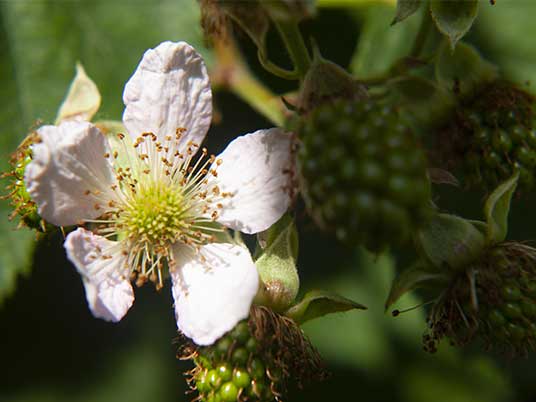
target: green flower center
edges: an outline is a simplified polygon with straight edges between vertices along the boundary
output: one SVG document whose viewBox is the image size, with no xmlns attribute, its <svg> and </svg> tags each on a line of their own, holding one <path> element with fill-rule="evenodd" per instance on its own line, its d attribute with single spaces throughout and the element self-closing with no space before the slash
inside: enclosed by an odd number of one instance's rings
<svg viewBox="0 0 536 402">
<path fill-rule="evenodd" d="M 180 189 L 173 185 L 167 186 L 163 183 L 155 183 L 155 185 L 140 188 L 119 216 L 119 226 L 129 240 L 147 245 L 153 248 L 160 246 L 165 247 L 173 243 L 180 238 L 181 234 L 189 232 L 193 219 L 190 213 L 189 203 L 184 197 Z"/>
</svg>

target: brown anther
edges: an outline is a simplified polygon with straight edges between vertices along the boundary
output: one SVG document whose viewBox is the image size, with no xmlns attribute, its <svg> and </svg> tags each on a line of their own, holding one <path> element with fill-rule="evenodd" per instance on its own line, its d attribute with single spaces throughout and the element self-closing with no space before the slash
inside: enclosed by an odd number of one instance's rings
<svg viewBox="0 0 536 402">
<path fill-rule="evenodd" d="M 222 159 L 218 159 L 216 162 L 217 166 L 219 166 L 223 163 Z"/>
<path fill-rule="evenodd" d="M 122 133 L 118 133 L 117 135 L 120 140 L 123 140 L 125 137 L 126 136 Z"/>
<path fill-rule="evenodd" d="M 118 155 L 118 152 L 116 151 L 114 151 L 113 154 L 114 159 L 117 159 Z"/>
<path fill-rule="evenodd" d="M 94 209 L 96 210 L 100 210 L 100 206 L 97 202 L 95 205 L 94 203 Z"/>
<path fill-rule="evenodd" d="M 108 203 L 108 205 L 111 209 L 112 208 L 115 206 L 115 202 L 112 200 L 111 199 Z"/>
<path fill-rule="evenodd" d="M 90 190 L 86 190 L 84 193 L 84 195 L 88 196 L 89 194 L 90 196 L 91 192 Z"/>
<path fill-rule="evenodd" d="M 172 141 L 172 136 L 168 136 L 170 135 L 166 136 L 165 137 L 166 141 Z"/>
<path fill-rule="evenodd" d="M 210 172 L 214 177 L 217 177 L 218 175 L 217 171 L 215 170 L 217 169 L 211 169 Z"/>
<path fill-rule="evenodd" d="M 214 221 L 215 220 L 217 219 L 219 215 L 217 211 L 213 211 L 211 215 L 211 217 Z"/>
<path fill-rule="evenodd" d="M 149 174 L 150 172 L 150 170 L 148 169 L 146 169 L 144 170 L 143 171 L 144 174 Z"/>
<path fill-rule="evenodd" d="M 205 175 L 208 173 L 208 170 L 206 169 L 202 169 L 201 172 L 204 176 Z"/>
<path fill-rule="evenodd" d="M 116 190 L 118 186 L 114 184 L 112 186 L 111 184 L 111 189 L 115 191 Z"/>
<path fill-rule="evenodd" d="M 104 156 L 104 158 L 109 158 L 110 156 L 110 154 L 109 153 L 105 153 Z"/>
<path fill-rule="evenodd" d="M 223 204 L 219 203 L 217 204 L 217 208 L 222 209 L 223 208 Z"/>
</svg>

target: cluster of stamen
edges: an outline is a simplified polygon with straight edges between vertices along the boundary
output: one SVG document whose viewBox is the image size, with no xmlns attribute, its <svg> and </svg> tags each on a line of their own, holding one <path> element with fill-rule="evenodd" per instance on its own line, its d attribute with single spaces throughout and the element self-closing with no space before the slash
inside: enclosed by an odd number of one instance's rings
<svg viewBox="0 0 536 402">
<path fill-rule="evenodd" d="M 117 241 L 126 257 L 132 278 L 139 287 L 148 281 L 154 282 L 158 290 L 162 286 L 162 270 L 166 267 L 172 270 L 175 265 L 173 246 L 178 242 L 197 251 L 204 245 L 215 241 L 215 235 L 225 229 L 214 223 L 223 207 L 222 200 L 232 195 L 221 190 L 212 178 L 217 177 L 217 168 L 223 162 L 212 155 L 208 156 L 207 150 L 203 147 L 197 160 L 192 161 L 200 146 L 190 140 L 182 153 L 179 147 L 181 138 L 186 129 L 178 128 L 174 136 L 167 136 L 162 144 L 154 133 L 144 133 L 131 144 L 123 134 L 117 134 L 128 161 L 121 161 L 117 150 L 104 156 L 112 161 L 116 176 L 116 182 L 110 187 L 114 200 L 107 201 L 106 205 L 95 204 L 95 208 L 105 211 L 104 215 L 98 220 L 89 221 L 97 224 L 96 233 Z M 134 146 L 134 152 L 127 148 Z"/>
</svg>

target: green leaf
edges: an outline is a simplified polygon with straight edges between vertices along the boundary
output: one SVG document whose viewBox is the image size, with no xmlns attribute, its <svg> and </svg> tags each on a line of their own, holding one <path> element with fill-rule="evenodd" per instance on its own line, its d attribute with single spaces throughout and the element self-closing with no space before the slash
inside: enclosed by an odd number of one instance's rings
<svg viewBox="0 0 536 402">
<path fill-rule="evenodd" d="M 393 7 L 385 4 L 381 4 L 373 3 L 370 7 L 357 13 L 358 19 L 362 25 L 358 43 L 350 64 L 350 69 L 353 74 L 360 79 L 370 78 L 384 73 L 389 70 L 396 61 L 406 56 L 410 52 L 415 35 L 418 29 L 419 22 L 417 18 L 408 20 L 403 24 L 399 24 L 389 27 L 392 20 Z"/>
<path fill-rule="evenodd" d="M 508 227 L 508 218 L 511 200 L 516 188 L 519 177 L 519 172 L 516 172 L 512 177 L 505 182 L 499 185 L 490 195 L 487 199 L 485 204 L 484 211 L 487 223 L 487 231 L 486 240 L 488 244 L 495 244 L 501 242 L 506 238 Z"/>
<path fill-rule="evenodd" d="M 79 120 L 90 121 L 100 107 L 101 97 L 98 89 L 94 82 L 88 77 L 82 65 L 78 62 L 76 65 L 76 75 L 68 91 L 66 98 L 60 107 L 55 123 L 58 124 L 62 121 L 67 120 Z"/>
<path fill-rule="evenodd" d="M 3 200 L 0 206 L 0 306 L 15 291 L 17 280 L 20 275 L 28 275 L 31 268 L 31 259 L 33 252 L 35 234 L 29 230 L 21 228 L 17 230 L 14 224 L 8 221 L 9 210 Z"/>
<path fill-rule="evenodd" d="M 293 306 L 283 314 L 291 318 L 299 324 L 301 324 L 307 321 L 333 313 L 343 312 L 356 309 L 367 309 L 365 306 L 334 293 L 321 290 L 312 290 L 307 293 L 299 303 Z"/>
<path fill-rule="evenodd" d="M 441 86 L 450 92 L 457 87 L 461 95 L 466 95 L 472 93 L 484 84 L 494 80 L 498 77 L 497 67 L 485 60 L 473 46 L 463 43 L 459 43 L 455 50 L 451 51 L 449 47 L 445 44 L 440 48 L 436 62 L 435 71 L 436 79 Z"/>
<path fill-rule="evenodd" d="M 203 54 L 209 65 L 212 61 L 211 54 L 203 46 L 203 39 L 199 22 L 199 8 L 195 0 L 164 0 L 157 2 L 136 2 L 126 7 L 124 1 L 114 0 L 103 2 L 59 2 L 51 0 L 37 2 L 17 1 L 0 2 L 0 10 L 6 38 L 6 58 L 2 60 L 14 74 L 13 92 L 5 93 L 7 99 L 19 108 L 15 120 L 25 134 L 38 118 L 46 123 L 53 122 L 68 85 L 71 80 L 73 67 L 79 60 L 100 89 L 103 102 L 99 113 L 107 119 L 119 119 L 124 108 L 121 97 L 125 83 L 134 71 L 144 52 L 166 40 L 183 40 L 188 42 Z M 124 16 L 128 9 L 128 19 Z"/>
<path fill-rule="evenodd" d="M 478 0 L 432 0 L 430 4 L 430 9 L 432 17 L 439 31 L 448 37 L 451 49 L 454 50 L 457 43 L 469 30 L 478 14 L 479 3 Z"/>
<path fill-rule="evenodd" d="M 498 1 L 494 7 L 482 7 L 475 29 L 478 40 L 486 50 L 488 57 L 502 67 L 501 71 L 507 78 L 520 83 L 530 82 L 533 84 L 525 88 L 529 91 L 536 94 L 536 67 L 536 48 L 533 41 L 536 36 L 536 25 L 533 18 L 536 14 L 536 1 Z"/>
<path fill-rule="evenodd" d="M 455 270 L 464 267 L 469 263 L 479 257 L 485 246 L 485 238 L 481 231 L 474 226 L 470 221 L 464 219 L 453 215 L 445 214 L 436 214 L 428 223 L 425 227 L 418 232 L 417 237 L 420 249 L 426 258 L 435 267 L 441 269 L 447 267 Z"/>
<path fill-rule="evenodd" d="M 397 0 L 397 8 L 395 18 L 391 24 L 393 25 L 404 20 L 415 13 L 418 10 L 422 3 L 422 0 Z"/>
<path fill-rule="evenodd" d="M 358 300 L 370 308 L 365 314 L 350 311 L 345 314 L 328 315 L 318 320 L 312 320 L 305 323 L 302 328 L 323 357 L 336 366 L 365 372 L 385 379 L 386 371 L 398 377 L 396 361 L 401 345 L 410 350 L 419 350 L 422 333 L 425 326 L 424 309 L 416 310 L 398 319 L 392 319 L 384 315 L 383 305 L 395 274 L 393 259 L 388 254 L 376 255 L 358 252 L 352 257 L 335 260 L 330 276 L 326 271 L 307 287 L 327 289 L 350 299 Z M 412 306 L 422 302 L 412 293 L 402 296 L 401 303 Z"/>
<path fill-rule="evenodd" d="M 277 311 L 281 311 L 285 310 L 294 302 L 299 290 L 299 278 L 296 266 L 296 261 L 298 253 L 298 234 L 293 219 L 290 215 L 286 214 L 267 231 L 261 232 L 258 236 L 258 241 L 262 251 L 255 263 L 262 283 L 254 303 L 268 306 Z"/>
<path fill-rule="evenodd" d="M 393 280 L 392 286 L 385 304 L 385 308 L 386 310 L 396 302 L 405 294 L 423 286 L 428 282 L 446 280 L 448 280 L 448 276 L 422 262 L 418 262 L 406 270 L 405 270 Z"/>
</svg>

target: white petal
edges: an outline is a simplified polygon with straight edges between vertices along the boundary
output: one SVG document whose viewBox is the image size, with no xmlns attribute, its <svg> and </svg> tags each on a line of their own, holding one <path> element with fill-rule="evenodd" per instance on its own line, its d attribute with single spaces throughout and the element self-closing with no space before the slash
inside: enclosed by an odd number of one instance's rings
<svg viewBox="0 0 536 402">
<path fill-rule="evenodd" d="M 256 233 L 267 229 L 280 218 L 290 205 L 293 181 L 294 164 L 292 148 L 292 135 L 275 128 L 274 129 L 262 130 L 236 138 L 217 158 L 222 160 L 222 164 L 217 167 L 217 183 L 221 191 L 231 193 L 232 197 L 224 198 L 220 203 L 224 206 L 220 211 L 218 222 L 234 229 L 247 233 Z"/>
<path fill-rule="evenodd" d="M 157 135 L 160 142 L 165 143 L 165 136 L 174 136 L 178 127 L 187 129 L 175 149 L 184 150 L 189 140 L 201 145 L 210 125 L 212 113 L 212 97 L 208 75 L 202 58 L 191 46 L 184 42 L 173 43 L 168 41 L 162 43 L 155 48 L 146 51 L 137 69 L 126 85 L 123 96 L 123 100 L 126 107 L 123 117 L 123 121 L 130 135 L 135 138 L 146 132 L 151 132 Z"/>
<path fill-rule="evenodd" d="M 128 279 L 129 270 L 126 264 L 126 256 L 122 253 L 117 244 L 82 228 L 81 227 L 67 236 L 64 245 L 69 259 L 75 266 L 77 270 L 82 276 L 89 307 L 95 317 L 114 322 L 121 320 L 133 303 L 134 295 L 132 287 Z"/>
<path fill-rule="evenodd" d="M 94 218 L 103 214 L 103 208 L 108 201 L 113 198 L 110 187 L 115 181 L 111 165 L 103 155 L 109 151 L 107 140 L 96 127 L 86 122 L 66 122 L 58 126 L 42 126 L 37 132 L 42 142 L 32 145 L 33 159 L 25 169 L 25 182 L 30 195 L 37 205 L 39 213 L 44 219 L 55 225 L 63 226 L 75 224 L 81 220 Z"/>
<path fill-rule="evenodd" d="M 207 345 L 211 344 L 235 326 L 239 321 L 248 317 L 251 304 L 254 297 L 257 292 L 259 282 L 257 270 L 249 252 L 246 248 L 226 243 L 214 243 L 202 247 L 200 253 L 206 258 L 205 262 L 189 248 L 183 245 L 176 247 L 174 251 L 178 266 L 171 273 L 173 285 L 172 290 L 175 303 L 175 310 L 178 328 L 196 343 L 200 345 Z"/>
</svg>

